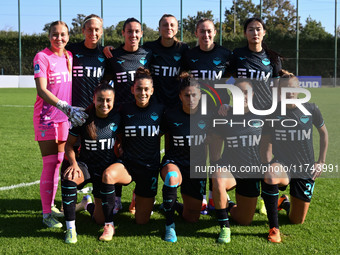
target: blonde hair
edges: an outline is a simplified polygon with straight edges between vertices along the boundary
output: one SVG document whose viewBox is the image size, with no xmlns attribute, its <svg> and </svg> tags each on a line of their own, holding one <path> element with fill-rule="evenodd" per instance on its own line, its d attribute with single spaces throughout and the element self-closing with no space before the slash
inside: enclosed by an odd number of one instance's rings
<svg viewBox="0 0 340 255">
<path fill-rule="evenodd" d="M 175 16 L 171 14 L 165 14 L 160 18 L 159 23 L 159 29 L 161 26 L 161 22 L 162 22 L 164 18 L 170 18 L 170 17 L 175 19 L 177 23 L 177 28 L 178 30 L 179 23 Z M 179 41 L 175 35 L 173 38 L 175 42 L 178 42 Z"/>
<path fill-rule="evenodd" d="M 67 65 L 68 69 L 70 75 L 72 75 L 72 65 L 70 57 L 66 49 L 64 47 L 63 52 L 67 61 Z M 64 22 L 59 20 L 57 21 L 52 22 L 49 28 L 49 36 L 51 35 L 51 31 L 54 26 L 58 25 L 62 25 L 66 27 L 67 28 L 67 32 L 69 35 L 69 30 L 68 25 Z"/>
</svg>

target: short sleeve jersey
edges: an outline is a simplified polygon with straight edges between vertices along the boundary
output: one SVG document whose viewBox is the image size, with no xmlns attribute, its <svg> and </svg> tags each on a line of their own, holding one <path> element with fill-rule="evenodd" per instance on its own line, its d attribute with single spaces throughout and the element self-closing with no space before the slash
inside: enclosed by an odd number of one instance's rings
<svg viewBox="0 0 340 255">
<path fill-rule="evenodd" d="M 158 100 L 160 102 L 166 106 L 171 107 L 179 103 L 179 81 L 177 78 L 180 73 L 181 64 L 183 53 L 189 49 L 186 43 L 180 42 L 176 42 L 170 47 L 164 47 L 161 43 L 161 37 L 155 41 L 145 43 L 143 47 L 147 48 L 152 50 L 153 57 L 151 63 L 151 71 L 153 76 L 153 80 L 155 91 L 155 96 Z"/>
<path fill-rule="evenodd" d="M 262 128 L 264 124 L 264 117 L 256 115 L 250 112 L 243 115 L 238 115 L 228 114 L 223 120 L 227 123 L 219 124 L 215 125 L 215 128 L 213 128 L 213 132 L 220 136 L 224 139 L 224 150 L 222 155 L 222 159 L 224 163 L 237 167 L 238 172 L 240 169 L 240 167 L 251 166 L 259 166 L 261 162 L 259 150 L 262 131 Z"/>
<path fill-rule="evenodd" d="M 270 108 L 272 103 L 272 91 L 270 87 L 271 85 L 271 78 L 277 78 L 281 69 L 281 63 L 280 59 L 275 63 L 271 62 L 267 53 L 263 50 L 260 52 L 252 52 L 247 46 L 242 48 L 238 48 L 234 50 L 228 67 L 229 72 L 236 78 L 246 78 L 254 80 L 254 100 L 253 102 L 255 109 L 261 110 Z"/>
<path fill-rule="evenodd" d="M 70 104 L 72 103 L 71 97 L 72 85 L 72 78 L 69 73 L 68 68 L 67 60 L 65 55 L 59 57 L 55 54 L 50 50 L 50 49 L 46 48 L 35 55 L 33 66 L 34 66 L 34 78 L 40 78 L 38 77 L 46 78 L 47 82 L 47 89 L 52 93 L 59 99 L 65 101 Z M 35 104 L 34 105 L 34 119 L 41 124 L 46 124 L 62 122 L 67 121 L 68 117 L 61 111 L 55 107 L 45 102 L 42 98 L 37 95 Z M 68 52 L 70 57 L 69 62 L 70 60 L 72 64 L 72 53 Z"/>
<path fill-rule="evenodd" d="M 286 115 L 281 115 L 281 105 L 279 104 L 276 111 L 267 118 L 274 121 L 267 121 L 264 130 L 264 134 L 269 134 L 273 145 L 273 152 L 274 158 L 288 165 L 296 165 L 297 168 L 302 167 L 308 163 L 310 168 L 315 161 L 314 157 L 313 142 L 313 124 L 316 128 L 320 128 L 324 125 L 324 121 L 318 107 L 313 103 L 304 103 L 303 105 L 312 115 L 305 115 L 299 108 L 287 109 Z"/>
<path fill-rule="evenodd" d="M 211 122 L 211 116 L 207 115 L 201 115 L 201 111 L 199 108 L 195 114 L 188 114 L 183 111 L 182 105 L 179 105 L 174 108 L 167 110 L 164 117 L 164 131 L 169 137 L 169 148 L 164 157 L 167 159 L 174 161 L 181 166 L 186 167 L 195 166 L 193 165 L 202 166 L 206 164 L 206 152 L 205 148 L 206 146 L 205 142 Z"/>
<path fill-rule="evenodd" d="M 142 67 L 149 68 L 152 56 L 151 50 L 142 48 L 140 47 L 137 51 L 133 52 L 129 52 L 124 50 L 123 45 L 118 48 L 113 50 L 112 53 L 113 57 L 106 60 L 106 68 L 104 74 L 104 80 L 113 80 L 114 84 L 115 92 L 115 105 L 119 105 L 126 102 L 134 102 L 134 98 L 131 92 L 131 86 L 133 85 L 134 81 L 135 74 L 138 67 Z"/>
<path fill-rule="evenodd" d="M 73 53 L 72 95 L 72 105 L 80 107 L 86 108 L 92 103 L 93 99 L 93 93 L 95 88 L 101 80 L 104 73 L 105 63 L 105 58 L 102 52 L 103 51 L 103 47 L 99 45 L 94 49 L 90 49 L 85 46 L 84 42 L 70 44 L 66 48 Z"/>
<path fill-rule="evenodd" d="M 116 111 L 112 110 L 106 118 L 99 118 L 95 116 L 93 118 L 96 129 L 97 139 L 92 139 L 89 134 L 86 127 L 90 124 L 90 120 L 88 119 L 85 124 L 79 127 L 75 127 L 70 130 L 70 134 L 74 136 L 81 136 L 81 143 L 80 156 L 79 160 L 86 163 L 90 171 L 92 171 L 100 174 L 110 165 L 116 161 L 116 157 L 114 151 L 114 147 L 116 140 L 116 135 L 119 131 L 120 125 L 120 114 Z M 90 111 L 96 111 L 93 107 Z"/>
<path fill-rule="evenodd" d="M 140 165 L 152 168 L 153 169 L 158 168 L 160 163 L 160 133 L 161 127 L 160 127 L 164 111 L 164 106 L 160 104 L 151 98 L 149 105 L 147 107 L 143 108 L 138 107 L 135 102 L 131 103 L 125 103 L 121 105 L 120 110 L 123 128 L 123 139 L 122 143 L 123 149 L 123 159 L 125 160 L 132 161 Z"/>
<path fill-rule="evenodd" d="M 183 70 L 188 71 L 190 70 L 192 75 L 196 78 L 199 78 L 213 86 L 214 82 L 224 78 L 228 77 L 228 74 L 226 68 L 229 64 L 231 53 L 231 51 L 217 44 L 215 44 L 214 48 L 210 51 L 202 51 L 199 46 L 197 46 L 185 52 L 183 62 Z M 230 98 L 228 92 L 224 93 L 219 93 L 223 104 L 229 104 Z M 202 88 L 206 89 L 209 91 L 211 90 L 206 84 L 202 84 Z"/>
</svg>

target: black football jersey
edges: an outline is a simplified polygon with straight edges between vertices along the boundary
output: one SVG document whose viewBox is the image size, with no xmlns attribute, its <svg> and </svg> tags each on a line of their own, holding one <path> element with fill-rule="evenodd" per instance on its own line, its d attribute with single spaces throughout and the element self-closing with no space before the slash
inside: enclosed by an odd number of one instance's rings
<svg viewBox="0 0 340 255">
<path fill-rule="evenodd" d="M 151 63 L 151 69 L 153 77 L 153 81 L 155 90 L 154 96 L 163 104 L 167 107 L 171 107 L 179 103 L 179 81 L 177 78 L 181 71 L 181 66 L 182 58 L 183 54 L 188 48 L 187 44 L 180 42 L 176 42 L 170 47 L 164 47 L 161 43 L 161 37 L 155 41 L 145 43 L 143 47 L 151 49 L 153 57 Z"/>
<path fill-rule="evenodd" d="M 235 78 L 247 78 L 253 80 L 254 94 L 254 100 L 253 102 L 255 109 L 261 110 L 270 108 L 272 103 L 272 91 L 271 86 L 272 78 L 278 78 L 279 72 L 282 68 L 280 59 L 278 57 L 277 63 L 271 62 L 267 53 L 263 50 L 260 52 L 253 52 L 247 47 L 239 48 L 235 49 L 232 54 L 231 59 L 229 63 L 228 70 Z"/>
<path fill-rule="evenodd" d="M 152 52 L 148 49 L 140 48 L 134 52 L 129 52 L 124 50 L 122 45 L 118 48 L 113 50 L 112 53 L 113 57 L 109 59 L 106 59 L 106 67 L 103 80 L 113 80 L 114 84 L 115 92 L 115 106 L 119 105 L 126 102 L 133 102 L 134 100 L 133 94 L 131 92 L 131 86 L 133 85 L 134 81 L 135 74 L 138 67 L 142 67 L 149 68 L 150 63 L 152 56 Z"/>
<path fill-rule="evenodd" d="M 90 124 L 88 119 L 85 124 L 79 127 L 75 127 L 70 130 L 69 133 L 74 136 L 81 136 L 81 143 L 80 156 L 79 161 L 85 162 L 88 166 L 89 170 L 100 174 L 110 165 L 116 161 L 116 157 L 114 151 L 114 147 L 116 139 L 116 135 L 119 131 L 121 121 L 120 120 L 120 114 L 116 111 L 112 110 L 106 118 L 102 118 L 94 117 L 94 122 L 96 129 L 97 138 L 94 140 L 90 137 L 87 130 L 87 126 Z M 90 110 L 95 112 L 95 109 Z"/>
<path fill-rule="evenodd" d="M 210 51 L 202 51 L 199 46 L 197 46 L 185 52 L 183 62 L 183 70 L 190 71 L 193 76 L 198 79 L 202 79 L 203 84 L 201 84 L 201 87 L 214 94 L 211 90 L 211 88 L 214 88 L 214 83 L 219 80 L 223 78 L 227 78 L 229 75 L 226 68 L 229 64 L 231 53 L 231 51 L 217 44 L 215 44 L 214 48 Z M 229 104 L 230 99 L 229 94 L 225 91 L 221 93 L 218 88 L 217 94 L 218 92 L 222 104 Z"/>
<path fill-rule="evenodd" d="M 299 108 L 289 109 L 287 107 L 286 115 L 281 115 L 281 105 L 279 104 L 276 111 L 267 118 L 272 119 L 276 121 L 266 122 L 264 130 L 264 134 L 269 134 L 271 137 L 271 141 L 273 145 L 273 151 L 274 159 L 285 164 L 292 171 L 303 169 L 310 169 L 315 162 L 313 146 L 313 124 L 316 128 L 320 128 L 324 125 L 324 121 L 318 107 L 313 103 L 304 103 L 303 105 L 312 115 L 305 115 Z M 301 174 L 305 174 L 305 172 L 301 172 Z"/>
<path fill-rule="evenodd" d="M 138 107 L 135 102 L 131 103 L 125 103 L 120 106 L 120 111 L 122 122 L 123 142 L 122 140 L 123 156 L 124 160 L 132 161 L 141 165 L 155 169 L 155 167 L 159 167 L 160 161 L 160 135 L 161 127 L 160 127 L 164 111 L 164 106 L 160 104 L 151 98 L 149 105 L 147 107 L 143 108 Z"/>
<path fill-rule="evenodd" d="M 169 148 L 166 152 L 164 158 L 175 161 L 178 164 L 185 167 L 206 166 L 206 145 L 205 141 L 211 124 L 211 115 L 202 115 L 199 108 L 195 114 L 188 114 L 183 111 L 182 105 L 179 105 L 174 108 L 167 110 L 164 117 L 164 131 L 169 137 Z"/>
<path fill-rule="evenodd" d="M 73 56 L 72 85 L 72 105 L 80 107 L 86 108 L 92 103 L 93 99 L 93 93 L 95 88 L 101 80 L 104 73 L 105 67 L 105 58 L 102 52 L 103 48 L 100 44 L 94 49 L 90 49 L 85 46 L 84 41 L 79 43 L 74 43 L 67 46 L 66 49 L 72 52 Z"/>
</svg>

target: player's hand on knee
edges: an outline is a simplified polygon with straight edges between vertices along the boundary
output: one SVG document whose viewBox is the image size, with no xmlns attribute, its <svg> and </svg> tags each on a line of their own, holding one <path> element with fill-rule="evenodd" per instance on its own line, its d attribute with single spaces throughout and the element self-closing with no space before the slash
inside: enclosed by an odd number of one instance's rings
<svg viewBox="0 0 340 255">
<path fill-rule="evenodd" d="M 64 171 L 63 175 L 63 179 L 68 180 L 72 180 L 79 179 L 81 176 L 82 172 L 78 166 L 70 165 L 72 166 L 70 166 Z"/>
<path fill-rule="evenodd" d="M 103 52 L 107 59 L 108 58 L 112 58 L 113 56 L 111 52 L 111 50 L 114 50 L 114 47 L 112 46 L 106 46 L 105 48 L 104 46 Z"/>
</svg>

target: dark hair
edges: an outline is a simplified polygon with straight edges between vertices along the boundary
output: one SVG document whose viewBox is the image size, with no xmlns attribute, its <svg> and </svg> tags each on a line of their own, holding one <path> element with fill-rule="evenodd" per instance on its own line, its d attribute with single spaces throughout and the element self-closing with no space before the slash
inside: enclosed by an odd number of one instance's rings
<svg viewBox="0 0 340 255">
<path fill-rule="evenodd" d="M 93 19 L 95 19 L 101 22 L 102 25 L 103 23 L 103 22 L 102 18 L 95 14 L 91 14 L 87 16 L 86 16 L 83 22 L 82 27 L 83 28 L 85 28 L 85 24 L 89 21 Z"/>
<path fill-rule="evenodd" d="M 268 48 L 268 47 L 262 40 L 262 47 L 268 56 L 271 62 L 277 64 L 280 62 L 278 61 L 283 59 L 283 56 L 276 52 Z M 262 26 L 264 30 L 266 30 L 266 26 L 264 22 L 261 18 L 257 17 L 253 17 L 248 19 L 247 19 L 245 23 L 244 24 L 244 33 L 246 33 L 248 25 L 252 22 L 255 21 L 259 22 Z"/>
<path fill-rule="evenodd" d="M 151 80 L 152 85 L 153 83 L 153 81 L 150 70 L 147 69 L 143 67 L 138 67 L 137 72 L 136 70 L 134 85 L 135 85 L 138 80 L 145 79 Z"/>
<path fill-rule="evenodd" d="M 129 18 L 124 22 L 123 27 L 123 31 L 125 31 L 125 29 L 126 25 L 132 22 L 136 22 L 140 24 L 142 28 L 142 25 L 139 20 L 136 20 L 138 19 L 131 17 L 133 18 Z"/>
<path fill-rule="evenodd" d="M 177 21 L 177 25 L 178 27 L 179 23 L 175 16 L 171 14 L 162 14 L 164 15 L 160 18 L 159 23 L 159 28 L 161 27 L 161 23 L 164 18 L 172 17 L 173 18 Z M 176 41 L 174 42 L 178 42 L 178 40 L 175 35 L 173 39 Z"/>
<path fill-rule="evenodd" d="M 88 113 L 89 116 L 87 120 L 88 125 L 87 123 L 86 129 L 91 139 L 96 140 L 97 138 L 96 127 L 94 123 L 94 121 L 96 114 L 95 105 L 93 102 L 86 110 L 85 112 Z M 113 87 L 106 81 L 101 81 L 96 87 L 94 90 L 94 94 L 93 95 L 95 96 L 97 92 L 102 91 L 111 90 L 115 95 L 115 91 Z"/>
<path fill-rule="evenodd" d="M 200 85 L 198 81 L 195 79 L 194 79 L 193 75 L 187 72 L 182 72 L 179 76 L 180 83 L 179 86 L 179 90 L 180 92 L 187 88 L 187 87 L 191 86 L 195 86 L 199 89 L 200 89 Z"/>
<path fill-rule="evenodd" d="M 68 66 L 69 75 L 72 75 L 72 65 L 70 57 L 66 49 L 64 47 L 63 52 L 67 61 L 67 68 Z M 59 21 L 55 21 L 50 24 L 49 31 L 49 36 L 51 35 L 51 31 L 54 26 L 58 25 L 62 25 L 66 27 L 67 29 L 68 34 L 69 34 L 69 30 L 68 26 L 65 22 L 58 20 Z"/>
<path fill-rule="evenodd" d="M 216 30 L 213 20 L 206 18 L 201 18 L 197 23 L 195 29 L 196 32 L 198 28 L 200 24 L 201 24 L 207 21 L 211 22 L 213 25 L 215 30 Z"/>
<path fill-rule="evenodd" d="M 286 82 L 290 80 L 292 80 L 297 84 L 295 85 L 299 86 L 299 80 L 294 74 L 289 72 L 289 71 L 282 69 L 279 72 L 280 79 L 279 82 L 279 86 L 277 87 L 281 88 L 284 82 Z"/>
<path fill-rule="evenodd" d="M 236 86 L 239 84 L 244 82 L 248 84 L 253 88 L 253 84 L 251 80 L 252 79 L 244 78 L 236 78 L 234 84 Z"/>
</svg>

